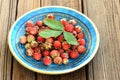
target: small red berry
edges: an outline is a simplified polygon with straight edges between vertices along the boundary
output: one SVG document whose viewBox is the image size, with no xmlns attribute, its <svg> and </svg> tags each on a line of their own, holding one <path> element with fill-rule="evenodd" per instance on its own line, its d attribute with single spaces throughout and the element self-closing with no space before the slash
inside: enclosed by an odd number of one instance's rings
<svg viewBox="0 0 120 80">
<path fill-rule="evenodd" d="M 26 43 L 25 45 L 25 49 L 30 49 L 31 47 L 30 43 Z"/>
<path fill-rule="evenodd" d="M 55 16 L 53 14 L 49 14 L 48 13 L 47 18 L 54 19 L 55 19 Z"/>
<path fill-rule="evenodd" d="M 65 50 L 68 50 L 70 48 L 70 44 L 68 44 L 65 40 L 62 44 L 62 48 Z"/>
<path fill-rule="evenodd" d="M 32 21 L 28 21 L 26 24 L 27 27 L 34 27 L 34 23 Z"/>
<path fill-rule="evenodd" d="M 64 36 L 63 35 L 59 35 L 61 36 L 58 36 L 57 40 L 61 42 L 64 40 Z"/>
<path fill-rule="evenodd" d="M 20 42 L 21 44 L 25 44 L 27 41 L 27 40 L 26 36 L 21 36 L 20 38 Z"/>
<path fill-rule="evenodd" d="M 85 44 L 85 40 L 83 39 L 78 39 L 78 42 L 79 44 L 84 46 Z"/>
<path fill-rule="evenodd" d="M 64 52 L 64 50 L 62 49 L 60 49 L 58 50 L 60 54 Z"/>
<path fill-rule="evenodd" d="M 54 57 L 60 56 L 60 54 L 57 50 L 52 50 L 50 53 L 50 55 L 52 58 L 56 58 Z"/>
<path fill-rule="evenodd" d="M 44 51 L 43 52 L 43 56 L 49 56 L 50 52 L 46 50 Z"/>
<path fill-rule="evenodd" d="M 33 58 L 36 60 L 40 60 L 42 56 L 42 54 L 38 52 L 33 54 Z"/>
<path fill-rule="evenodd" d="M 35 53 L 40 53 L 40 49 L 37 47 L 35 47 L 34 50 Z"/>
<path fill-rule="evenodd" d="M 74 59 L 77 58 L 78 58 L 79 54 L 77 51 L 72 51 L 70 54 L 70 58 Z"/>
<path fill-rule="evenodd" d="M 77 37 L 77 33 L 78 32 L 74 31 L 72 32 L 75 37 Z"/>
<path fill-rule="evenodd" d="M 73 25 L 77 24 L 76 23 L 76 21 L 74 20 L 69 20 L 69 23 Z"/>
<path fill-rule="evenodd" d="M 39 43 L 45 42 L 44 41 L 45 39 L 43 37 L 39 36 L 38 35 L 37 40 Z"/>
<path fill-rule="evenodd" d="M 63 64 L 68 64 L 69 60 L 68 58 L 63 58 Z"/>
<path fill-rule="evenodd" d="M 61 57 L 58 56 L 54 58 L 54 63 L 57 64 L 62 64 L 62 62 L 63 62 Z"/>
<path fill-rule="evenodd" d="M 37 26 L 41 27 L 43 23 L 42 21 L 37 21 L 36 24 Z"/>
<path fill-rule="evenodd" d="M 86 49 L 84 46 L 81 45 L 77 47 L 78 52 L 80 53 L 84 53 Z"/>
<path fill-rule="evenodd" d="M 51 57 L 47 56 L 46 55 L 43 59 L 44 66 L 45 65 L 49 65 L 53 62 L 52 61 Z"/>
<path fill-rule="evenodd" d="M 72 32 L 73 30 L 73 25 L 69 24 L 65 26 L 65 31 Z"/>
<path fill-rule="evenodd" d="M 54 48 L 58 49 L 61 48 L 61 42 L 59 41 L 54 41 L 53 44 Z"/>
<path fill-rule="evenodd" d="M 53 42 L 53 38 L 47 38 L 45 42 L 53 43 L 51 42 Z"/>
<path fill-rule="evenodd" d="M 61 22 L 64 26 L 68 24 L 67 20 L 64 18 L 60 20 L 62 21 Z"/>
<path fill-rule="evenodd" d="M 72 50 L 71 49 L 67 49 L 69 50 L 66 50 L 66 53 L 70 54 Z"/>
<path fill-rule="evenodd" d="M 80 26 L 77 26 L 73 29 L 78 33 L 80 33 L 82 30 Z"/>
<path fill-rule="evenodd" d="M 32 35 L 28 35 L 27 37 L 27 41 L 30 42 L 34 41 L 35 39 L 36 38 Z"/>
<path fill-rule="evenodd" d="M 78 39 L 80 39 L 84 38 L 84 34 L 83 33 L 79 33 L 77 36 Z"/>
<path fill-rule="evenodd" d="M 29 56 L 33 56 L 34 50 L 30 48 L 31 49 L 27 49 L 26 52 L 26 54 Z"/>
<path fill-rule="evenodd" d="M 26 27 L 26 31 L 29 32 L 31 31 L 32 27 Z"/>
<path fill-rule="evenodd" d="M 31 33 L 29 34 L 36 35 L 38 33 L 38 29 L 35 27 L 31 27 L 33 28 L 29 31 Z"/>
<path fill-rule="evenodd" d="M 69 58 L 69 57 L 68 53 L 62 53 L 61 56 L 63 58 Z"/>
<path fill-rule="evenodd" d="M 30 43 L 32 48 L 34 48 L 38 46 L 38 43 L 35 41 L 33 41 Z"/>
</svg>

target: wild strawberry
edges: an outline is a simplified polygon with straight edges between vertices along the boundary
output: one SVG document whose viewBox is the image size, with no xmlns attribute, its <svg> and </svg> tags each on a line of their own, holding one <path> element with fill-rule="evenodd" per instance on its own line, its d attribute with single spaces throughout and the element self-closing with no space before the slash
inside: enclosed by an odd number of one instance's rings
<svg viewBox="0 0 120 80">
<path fill-rule="evenodd" d="M 46 50 L 44 51 L 43 52 L 43 56 L 49 56 L 50 52 Z"/>
<path fill-rule="evenodd" d="M 29 34 L 36 35 L 38 33 L 38 29 L 35 27 L 31 27 L 33 28 L 29 31 L 31 33 Z"/>
<path fill-rule="evenodd" d="M 54 63 L 57 64 L 62 64 L 62 58 L 58 56 L 54 58 Z"/>
<path fill-rule="evenodd" d="M 68 44 L 65 40 L 62 44 L 62 48 L 65 50 L 68 50 L 70 48 L 70 44 Z"/>
<path fill-rule="evenodd" d="M 68 58 L 63 58 L 63 64 L 68 64 L 69 60 Z"/>
<path fill-rule="evenodd" d="M 74 20 L 69 20 L 69 23 L 73 25 L 77 24 L 76 23 L 76 21 Z"/>
<path fill-rule="evenodd" d="M 39 21 L 36 22 L 36 25 L 40 27 L 42 26 L 43 22 L 39 20 Z"/>
<path fill-rule="evenodd" d="M 77 33 L 78 32 L 74 31 L 72 32 L 75 37 L 77 37 Z"/>
<path fill-rule="evenodd" d="M 64 26 L 68 24 L 67 20 L 64 18 L 60 20 L 62 21 L 61 22 Z"/>
<path fill-rule="evenodd" d="M 45 42 L 52 43 L 53 42 L 53 38 L 47 38 Z"/>
<path fill-rule="evenodd" d="M 50 55 L 52 58 L 56 58 L 54 57 L 60 56 L 60 54 L 57 50 L 52 50 L 50 53 Z"/>
<path fill-rule="evenodd" d="M 40 48 L 36 47 L 34 49 L 35 54 L 36 53 L 40 53 Z"/>
<path fill-rule="evenodd" d="M 78 39 L 78 42 L 79 44 L 84 46 L 85 44 L 85 40 L 83 39 Z"/>
<path fill-rule="evenodd" d="M 21 36 L 20 38 L 20 42 L 21 44 L 25 44 L 27 41 L 27 40 L 26 36 Z"/>
<path fill-rule="evenodd" d="M 71 49 L 67 49 L 66 52 L 66 53 L 70 54 L 72 50 Z"/>
<path fill-rule="evenodd" d="M 29 56 L 33 56 L 34 50 L 30 48 L 31 49 L 27 49 L 26 52 L 26 54 Z"/>
<path fill-rule="evenodd" d="M 58 49 L 61 48 L 61 42 L 59 41 L 54 41 L 53 44 L 54 48 Z"/>
<path fill-rule="evenodd" d="M 64 40 L 64 36 L 63 35 L 59 35 L 61 36 L 58 36 L 57 40 L 61 42 Z"/>
<path fill-rule="evenodd" d="M 44 66 L 45 65 L 50 65 L 52 62 L 52 58 L 48 56 L 45 56 L 43 59 Z"/>
<path fill-rule="evenodd" d="M 49 50 L 52 49 L 52 43 L 45 42 L 43 45 L 43 46 L 45 50 Z"/>
<path fill-rule="evenodd" d="M 62 53 L 61 56 L 63 58 L 69 58 L 69 57 L 68 53 Z"/>
<path fill-rule="evenodd" d="M 58 50 L 60 54 L 64 52 L 64 50 L 62 49 L 60 49 Z"/>
<path fill-rule="evenodd" d="M 73 30 L 73 25 L 69 24 L 65 26 L 65 31 L 72 32 Z"/>
<path fill-rule="evenodd" d="M 40 43 L 44 42 L 45 39 L 41 36 L 38 36 L 37 39 L 38 42 Z"/>
<path fill-rule="evenodd" d="M 35 41 L 33 41 L 30 43 L 32 48 L 34 48 L 38 46 L 38 43 Z"/>
<path fill-rule="evenodd" d="M 27 37 L 27 41 L 30 42 L 34 41 L 35 39 L 36 38 L 32 35 L 28 35 Z"/>
<path fill-rule="evenodd" d="M 53 14 L 49 14 L 48 13 L 47 18 L 54 19 L 55 19 L 55 16 Z"/>
<path fill-rule="evenodd" d="M 74 59 L 77 58 L 78 58 L 79 54 L 77 51 L 72 51 L 70 54 L 70 58 Z"/>
<path fill-rule="evenodd" d="M 34 27 L 34 23 L 32 21 L 28 21 L 26 24 L 27 27 Z"/>
<path fill-rule="evenodd" d="M 83 45 L 81 45 L 77 47 L 78 52 L 80 53 L 84 53 L 86 49 Z"/>
<path fill-rule="evenodd" d="M 80 26 L 75 26 L 74 30 L 78 33 L 80 33 L 82 30 Z"/>
<path fill-rule="evenodd" d="M 25 49 L 30 49 L 31 47 L 30 43 L 26 43 L 25 45 Z"/>
<path fill-rule="evenodd" d="M 84 34 L 83 33 L 79 33 L 77 36 L 78 39 L 80 39 L 84 38 Z"/>
<path fill-rule="evenodd" d="M 36 60 L 40 60 L 42 56 L 42 54 L 38 52 L 33 54 L 33 58 Z"/>
<path fill-rule="evenodd" d="M 26 27 L 26 31 L 29 33 L 31 31 L 32 27 Z"/>
</svg>

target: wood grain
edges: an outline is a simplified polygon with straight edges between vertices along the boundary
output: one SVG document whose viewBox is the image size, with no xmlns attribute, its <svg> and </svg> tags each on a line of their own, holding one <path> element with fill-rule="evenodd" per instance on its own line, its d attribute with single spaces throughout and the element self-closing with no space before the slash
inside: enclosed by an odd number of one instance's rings
<svg viewBox="0 0 120 80">
<path fill-rule="evenodd" d="M 100 43 L 100 47 L 97 54 L 94 59 L 89 65 L 88 72 L 88 79 L 91 80 L 120 80 L 120 36 L 119 38 L 120 32 L 120 5 L 119 0 L 88 0 L 84 0 L 84 13 L 89 17 L 92 19 L 99 31 L 101 40 Z"/>
<path fill-rule="evenodd" d="M 71 73 L 62 75 L 53 75 L 55 76 L 46 75 L 38 74 L 37 76 L 37 80 L 54 80 L 52 79 L 59 80 L 86 80 L 86 74 L 85 67 L 83 67 L 83 68 Z M 77 10 L 82 11 L 81 8 L 82 10 L 81 1 L 82 0 L 75 0 L 77 1 L 71 0 L 42 0 L 41 2 L 41 6 L 49 6 L 53 5 L 64 6 L 72 8 Z"/>
<path fill-rule="evenodd" d="M 13 23 L 15 19 L 15 15 L 16 9 L 15 10 L 16 5 L 16 1 L 11 0 L 7 1 L 9 0 L 0 0 L 0 26 L 1 24 L 0 31 L 0 80 L 11 80 L 11 70 L 12 64 L 11 66 L 12 60 L 12 56 L 8 48 L 7 40 L 8 32 L 10 28 L 12 23 Z"/>
<path fill-rule="evenodd" d="M 13 64 L 13 69 L 12 80 L 35 80 L 35 73 L 25 68 L 21 65 L 14 59 Z M 26 12 L 33 9 L 40 7 L 40 1 L 38 0 L 20 0 L 18 1 L 17 14 L 17 18 L 24 14 Z"/>
</svg>

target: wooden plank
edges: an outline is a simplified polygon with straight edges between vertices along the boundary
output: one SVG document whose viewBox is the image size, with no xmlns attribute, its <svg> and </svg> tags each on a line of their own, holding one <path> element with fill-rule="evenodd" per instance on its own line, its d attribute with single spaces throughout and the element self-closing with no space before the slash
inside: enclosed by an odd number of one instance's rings
<svg viewBox="0 0 120 80">
<path fill-rule="evenodd" d="M 13 23 L 15 19 L 15 15 L 16 9 L 15 10 L 16 5 L 16 1 L 11 0 L 7 1 L 9 0 L 0 0 L 0 25 L 1 23 L 0 32 L 0 80 L 11 80 L 11 69 L 12 65 L 11 67 L 12 60 L 12 56 L 8 48 L 7 40 L 8 32 L 10 28 L 12 23 Z"/>
<path fill-rule="evenodd" d="M 12 80 L 35 80 L 35 73 L 25 68 L 21 65 L 14 59 L 13 64 L 13 69 Z M 40 0 L 19 0 L 18 4 L 17 13 L 17 18 L 24 14 L 26 12 L 33 9 L 40 7 Z"/>
<path fill-rule="evenodd" d="M 52 79 L 59 80 L 86 80 L 86 74 L 85 67 L 83 67 L 83 68 L 71 73 L 62 75 L 53 75 L 55 76 L 46 75 L 38 74 L 37 76 L 37 80 L 54 80 Z M 82 7 L 81 4 L 81 0 L 74 0 L 76 1 L 72 0 L 42 0 L 41 2 L 41 6 L 47 6 L 56 5 L 69 7 L 77 10 L 81 11 Z"/>
<path fill-rule="evenodd" d="M 120 80 L 120 36 L 119 38 L 120 32 L 120 5 L 119 0 L 88 0 L 84 0 L 84 11 L 86 15 L 92 19 L 99 31 L 101 40 L 100 42 L 100 46 L 98 51 L 97 54 L 94 59 L 89 65 L 88 72 L 88 76 L 89 80 Z"/>
</svg>

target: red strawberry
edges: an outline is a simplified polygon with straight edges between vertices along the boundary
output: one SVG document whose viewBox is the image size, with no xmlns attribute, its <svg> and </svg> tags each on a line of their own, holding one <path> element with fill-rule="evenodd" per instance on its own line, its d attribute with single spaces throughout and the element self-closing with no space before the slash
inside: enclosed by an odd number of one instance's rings
<svg viewBox="0 0 120 80">
<path fill-rule="evenodd" d="M 58 56 L 54 58 L 54 63 L 57 64 L 62 64 L 62 58 Z"/>
<path fill-rule="evenodd" d="M 60 49 L 58 50 L 60 54 L 64 52 L 64 50 L 62 49 Z"/>
<path fill-rule="evenodd" d="M 34 48 L 38 46 L 38 43 L 35 41 L 33 41 L 30 43 L 32 48 Z"/>
<path fill-rule="evenodd" d="M 44 51 L 43 52 L 43 56 L 49 56 L 50 52 L 46 50 Z"/>
<path fill-rule="evenodd" d="M 27 41 L 30 42 L 34 41 L 35 39 L 36 38 L 32 35 L 28 35 L 27 37 Z"/>
<path fill-rule="evenodd" d="M 77 58 L 78 58 L 79 54 L 77 51 L 72 51 L 70 54 L 70 58 L 74 59 Z"/>
<path fill-rule="evenodd" d="M 77 36 L 78 39 L 80 39 L 84 38 L 84 34 L 83 33 L 79 33 Z"/>
<path fill-rule="evenodd" d="M 53 42 L 53 38 L 48 38 L 47 37 L 46 42 L 52 43 Z"/>
<path fill-rule="evenodd" d="M 26 27 L 26 31 L 29 32 L 31 31 L 32 27 Z"/>
<path fill-rule="evenodd" d="M 58 36 L 57 40 L 61 42 L 64 40 L 64 36 L 63 35 L 59 35 L 61 36 Z"/>
<path fill-rule="evenodd" d="M 43 23 L 42 21 L 37 21 L 36 24 L 37 26 L 41 27 Z"/>
<path fill-rule="evenodd" d="M 77 26 L 73 29 L 78 33 L 80 33 L 82 30 L 80 26 Z"/>
<path fill-rule="evenodd" d="M 67 20 L 64 18 L 60 20 L 62 21 L 61 22 L 64 26 L 68 24 Z"/>
<path fill-rule="evenodd" d="M 34 50 L 35 53 L 40 53 L 40 49 L 37 47 L 35 47 Z"/>
<path fill-rule="evenodd" d="M 32 21 L 28 21 L 26 24 L 27 27 L 34 27 L 34 23 Z"/>
<path fill-rule="evenodd" d="M 63 64 L 68 64 L 69 60 L 68 58 L 63 58 Z"/>
<path fill-rule="evenodd" d="M 62 48 L 65 50 L 68 50 L 70 48 L 70 44 L 68 44 L 65 40 L 62 44 Z"/>
<path fill-rule="evenodd" d="M 52 58 L 56 58 L 54 57 L 60 56 L 60 54 L 57 50 L 52 50 L 50 53 L 50 55 Z"/>
<path fill-rule="evenodd" d="M 36 60 L 40 60 L 42 56 L 42 54 L 38 52 L 33 54 L 33 58 Z"/>
<path fill-rule="evenodd" d="M 70 54 L 72 50 L 71 49 L 67 49 L 69 50 L 66 50 L 66 53 Z"/>
<path fill-rule="evenodd" d="M 77 37 L 77 33 L 78 32 L 74 31 L 72 32 L 75 37 Z"/>
<path fill-rule="evenodd" d="M 48 13 L 47 18 L 54 19 L 55 19 L 55 16 L 53 14 L 49 14 Z"/>
<path fill-rule="evenodd" d="M 80 53 L 84 53 L 86 49 L 83 45 L 81 45 L 77 47 L 78 52 Z"/>
<path fill-rule="evenodd" d="M 73 30 L 73 25 L 69 24 L 65 26 L 65 31 L 72 32 Z"/>
<path fill-rule="evenodd" d="M 20 42 L 21 44 L 25 44 L 27 41 L 27 40 L 26 36 L 21 36 L 20 38 Z"/>
<path fill-rule="evenodd" d="M 70 20 L 69 23 L 73 25 L 77 24 L 76 23 L 76 21 L 74 20 Z"/>
<path fill-rule="evenodd" d="M 53 44 L 54 48 L 58 49 L 61 48 L 61 42 L 59 41 L 54 41 Z"/>
<path fill-rule="evenodd" d="M 83 39 L 78 39 L 78 42 L 79 44 L 84 46 L 85 44 L 85 40 Z"/>
<path fill-rule="evenodd" d="M 51 57 L 47 56 L 46 55 L 43 59 L 44 66 L 45 65 L 49 65 L 53 62 L 52 61 Z"/>
<path fill-rule="evenodd" d="M 39 36 L 38 35 L 37 40 L 39 43 L 45 42 L 44 41 L 45 39 L 43 37 Z"/>
<path fill-rule="evenodd" d="M 31 27 L 33 28 L 29 31 L 31 33 L 29 34 L 36 35 L 38 33 L 38 29 L 35 27 Z"/>
<path fill-rule="evenodd" d="M 68 53 L 62 53 L 61 56 L 63 58 L 69 58 L 69 57 Z"/>
<path fill-rule="evenodd" d="M 25 49 L 30 49 L 31 47 L 30 43 L 26 43 L 25 45 Z"/>
<path fill-rule="evenodd" d="M 30 48 L 31 49 L 27 49 L 26 52 L 26 54 L 29 56 L 33 56 L 34 50 Z"/>
</svg>

